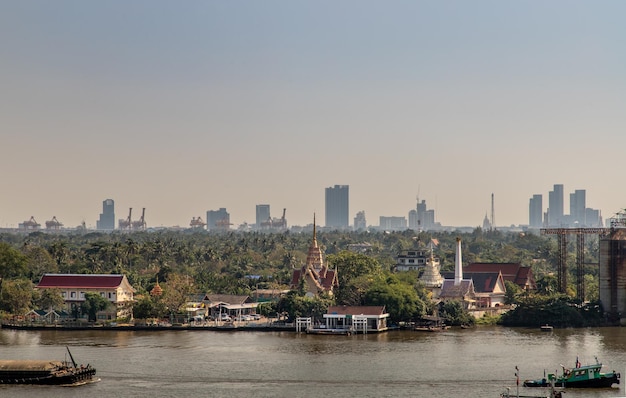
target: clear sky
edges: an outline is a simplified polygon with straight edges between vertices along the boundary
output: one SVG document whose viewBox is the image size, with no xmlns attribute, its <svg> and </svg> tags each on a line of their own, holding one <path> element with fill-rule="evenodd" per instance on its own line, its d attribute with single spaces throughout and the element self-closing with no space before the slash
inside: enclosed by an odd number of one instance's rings
<svg viewBox="0 0 626 398">
<path fill-rule="evenodd" d="M 116 200 L 116 218 L 125 218 L 130 206 L 136 215 L 145 206 L 148 226 L 187 226 L 193 216 L 206 217 L 206 211 L 226 207 L 233 223 L 255 222 L 255 204 L 270 204 L 275 218 L 286 208 L 289 225 L 310 224 L 314 212 L 324 221 L 324 188 L 338 184 L 350 185 L 350 223 L 356 212 L 364 209 L 369 224 L 378 225 L 379 216 L 405 216 L 415 207 L 417 195 L 436 211 L 436 220 L 445 225 L 480 226 L 495 193 L 496 225 L 528 224 L 528 200 L 534 193 L 546 196 L 556 182 L 564 185 L 567 214 L 570 191 L 587 189 L 587 206 L 601 210 L 605 219 L 626 206 L 624 151 L 626 144 L 626 1 L 541 1 L 371 1 L 367 0 L 317 1 L 162 1 L 0 0 L 0 165 L 2 169 L 0 227 L 14 226 L 34 216 L 41 224 L 55 216 L 67 226 L 95 225 L 105 198 Z"/>
</svg>

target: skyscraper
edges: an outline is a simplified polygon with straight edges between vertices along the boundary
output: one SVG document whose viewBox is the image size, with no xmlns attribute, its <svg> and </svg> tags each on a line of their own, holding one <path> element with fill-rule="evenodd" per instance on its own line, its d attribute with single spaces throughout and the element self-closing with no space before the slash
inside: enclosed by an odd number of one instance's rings
<svg viewBox="0 0 626 398">
<path fill-rule="evenodd" d="M 103 210 L 99 217 L 96 223 L 96 230 L 114 230 L 115 228 L 114 200 L 110 199 L 103 200 Z"/>
<path fill-rule="evenodd" d="M 207 230 L 228 230 L 230 227 L 230 215 L 225 208 L 221 208 L 218 210 L 211 210 L 207 211 Z"/>
<path fill-rule="evenodd" d="M 549 191 L 548 216 L 547 225 L 551 227 L 557 227 L 563 225 L 564 221 L 564 193 L 562 184 L 554 184 L 553 191 Z"/>
<path fill-rule="evenodd" d="M 260 229 L 261 228 L 263 223 L 267 223 L 270 219 L 271 215 L 270 214 L 270 205 L 268 204 L 258 204 L 260 205 L 256 205 L 256 229 Z"/>
<path fill-rule="evenodd" d="M 325 209 L 326 227 L 329 227 L 343 229 L 349 227 L 349 185 L 336 185 L 333 187 L 329 187 L 325 189 Z"/>
<path fill-rule="evenodd" d="M 571 216 L 570 225 L 577 225 L 581 227 L 587 226 L 586 217 L 586 190 L 575 190 L 575 192 L 570 194 L 570 218 Z"/>
<path fill-rule="evenodd" d="M 532 228 L 541 228 L 543 225 L 542 219 L 543 215 L 543 211 L 542 196 L 541 194 L 534 194 L 529 203 L 529 226 Z"/>
</svg>

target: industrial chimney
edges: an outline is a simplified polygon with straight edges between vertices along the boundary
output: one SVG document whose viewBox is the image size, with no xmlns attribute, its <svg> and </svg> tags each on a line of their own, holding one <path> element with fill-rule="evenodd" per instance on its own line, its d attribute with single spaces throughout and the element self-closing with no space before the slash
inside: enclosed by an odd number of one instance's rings
<svg viewBox="0 0 626 398">
<path fill-rule="evenodd" d="M 462 264 L 461 240 L 461 239 L 462 238 L 458 237 L 457 237 L 456 241 L 457 245 L 456 247 L 455 264 L 455 276 L 454 283 L 455 285 L 459 285 L 463 279 Z"/>
</svg>

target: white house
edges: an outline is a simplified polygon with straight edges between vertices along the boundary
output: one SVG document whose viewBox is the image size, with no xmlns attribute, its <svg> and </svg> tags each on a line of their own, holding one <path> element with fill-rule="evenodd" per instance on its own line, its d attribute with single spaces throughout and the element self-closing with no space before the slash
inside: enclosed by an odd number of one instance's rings
<svg viewBox="0 0 626 398">
<path fill-rule="evenodd" d="M 71 314 L 77 314 L 77 310 L 84 301 L 86 293 L 96 293 L 112 303 L 112 307 L 97 314 L 98 320 L 114 320 L 118 318 L 132 318 L 132 304 L 134 300 L 134 294 L 135 290 L 128 281 L 125 275 L 117 274 L 44 274 L 36 287 L 38 289 L 58 289 L 65 302 L 66 310 Z"/>
</svg>

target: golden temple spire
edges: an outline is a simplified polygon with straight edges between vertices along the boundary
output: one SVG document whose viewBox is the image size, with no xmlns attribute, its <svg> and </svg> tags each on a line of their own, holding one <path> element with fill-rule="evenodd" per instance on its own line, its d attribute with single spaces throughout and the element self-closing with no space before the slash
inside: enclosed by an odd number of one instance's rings
<svg viewBox="0 0 626 398">
<path fill-rule="evenodd" d="M 313 229 L 313 244 L 316 248 L 317 247 L 316 232 L 316 219 L 315 214 L 314 212 Z"/>
</svg>

